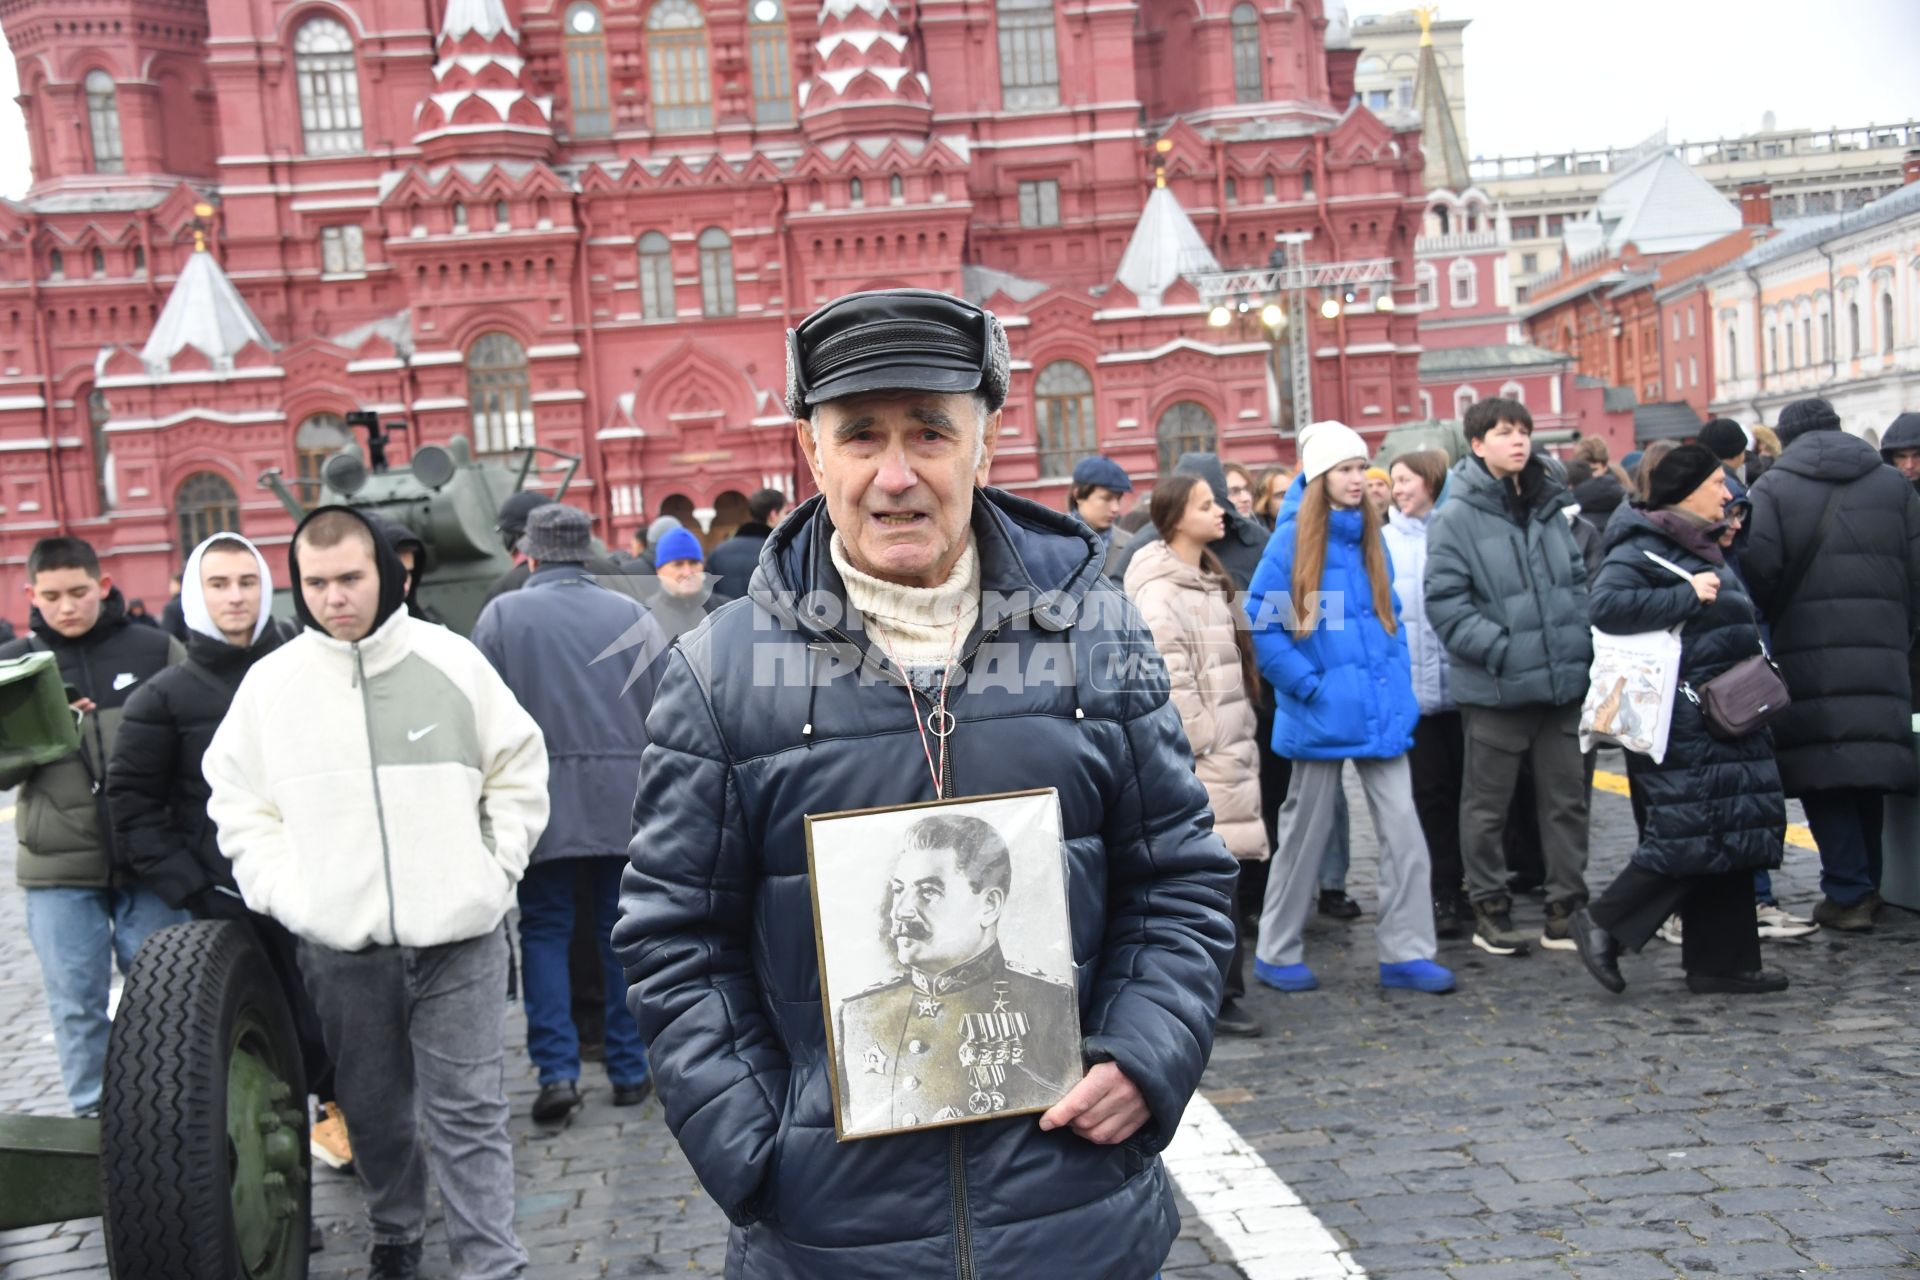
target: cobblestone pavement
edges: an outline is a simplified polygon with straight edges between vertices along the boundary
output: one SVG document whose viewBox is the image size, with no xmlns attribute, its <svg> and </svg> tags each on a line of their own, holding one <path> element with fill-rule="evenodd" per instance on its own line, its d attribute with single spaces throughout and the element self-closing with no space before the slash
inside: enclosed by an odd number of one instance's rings
<svg viewBox="0 0 1920 1280">
<path fill-rule="evenodd" d="M 1259 989 L 1249 1006 L 1269 1024 L 1266 1039 L 1220 1042 L 1203 1088 L 1220 1113 L 1371 1276 L 1395 1280 L 1840 1275 L 1852 1280 L 1920 1273 L 1920 917 L 1888 908 L 1875 935 L 1766 944 L 1767 962 L 1793 976 L 1793 991 L 1771 1000 L 1692 997 L 1681 983 L 1677 949 L 1658 942 L 1622 963 L 1631 986 L 1618 998 L 1601 991 L 1570 953 L 1497 960 L 1460 943 L 1442 943 L 1442 959 L 1461 976 L 1456 995 L 1383 994 L 1374 984 L 1371 918 L 1349 925 L 1315 920 L 1307 944 L 1322 990 L 1292 997 Z M 615 1111 L 599 1068 L 588 1066 L 586 1109 L 565 1132 L 542 1133 L 524 1119 L 536 1086 L 530 1069 L 512 1071 L 520 1230 L 534 1260 L 533 1278 L 720 1274 L 726 1223 L 693 1179 L 653 1104 Z M 9 824 L 0 829 L 0 1111 L 64 1112 L 36 967 L 24 933 Z M 0 1278 L 105 1276 L 97 1219 L 0 1234 Z M 363 1275 L 365 1251 L 352 1181 L 322 1171 L 315 1194 L 328 1245 L 311 1274 L 331 1280 Z M 1182 1280 L 1261 1280 L 1295 1273 L 1233 1260 L 1227 1245 L 1192 1216 L 1166 1267 Z M 1626 799 L 1596 792 L 1592 881 L 1597 889 L 1623 863 L 1633 837 Z M 1817 896 L 1815 854 L 1793 847 L 1777 886 L 1785 903 L 1804 915 Z M 1371 908 L 1375 848 L 1356 788 L 1353 894 Z M 436 1227 L 430 1235 L 428 1276 L 450 1276 Z M 1522 921 L 1541 919 L 1538 900 L 1522 899 Z M 517 1014 L 509 1061 L 524 1062 Z"/>
</svg>

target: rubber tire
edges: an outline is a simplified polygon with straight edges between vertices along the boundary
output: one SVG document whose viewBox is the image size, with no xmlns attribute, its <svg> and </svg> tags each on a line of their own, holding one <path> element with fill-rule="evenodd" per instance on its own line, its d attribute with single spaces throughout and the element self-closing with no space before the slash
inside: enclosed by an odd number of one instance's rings
<svg viewBox="0 0 1920 1280">
<path fill-rule="evenodd" d="M 303 1117 L 297 1140 L 304 1177 L 298 1182 L 292 1240 L 272 1280 L 299 1280 L 307 1274 L 310 1180 L 305 1083 L 300 1044 L 273 969 L 245 924 L 229 921 L 199 921 L 164 928 L 150 937 L 136 957 L 112 1026 L 103 1080 L 100 1161 L 109 1270 L 115 1280 L 249 1280 L 234 1235 L 227 1137 L 227 1050 L 243 1012 L 251 1010 L 263 1026 L 277 1073 L 292 1087 L 289 1102 Z"/>
</svg>

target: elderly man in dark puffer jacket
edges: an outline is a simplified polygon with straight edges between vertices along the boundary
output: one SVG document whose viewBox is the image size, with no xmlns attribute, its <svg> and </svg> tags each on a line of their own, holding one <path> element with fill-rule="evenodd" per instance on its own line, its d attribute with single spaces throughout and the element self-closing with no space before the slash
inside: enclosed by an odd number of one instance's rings
<svg viewBox="0 0 1920 1280">
<path fill-rule="evenodd" d="M 1784 452 L 1750 490 L 1753 508 L 1740 564 L 1756 604 L 1771 627 L 1773 649 L 1793 701 L 1771 726 L 1786 794 L 1800 798 L 1821 855 L 1823 898 L 1812 914 L 1822 926 L 1845 931 L 1870 931 L 1877 911 L 1884 795 L 1916 787 L 1909 654 L 1920 619 L 1920 500 L 1911 484 L 1862 439 L 1845 431 L 1828 401 L 1813 398 L 1786 405 L 1777 421 Z"/>
<path fill-rule="evenodd" d="M 1143 1280 L 1157 1272 L 1178 1230 L 1178 1211 L 1158 1152 L 1172 1137 L 1210 1051 L 1229 947 L 1234 861 L 1212 830 L 1178 715 L 1165 692 L 1108 661 L 1117 652 L 1150 652 L 1151 633 L 1102 573 L 1099 543 L 1076 519 L 984 486 L 1006 389 L 1006 335 L 990 314 L 943 293 L 896 290 L 840 298 L 790 334 L 789 408 L 821 494 L 800 507 L 767 540 L 747 598 L 724 606 L 670 655 L 650 721 L 615 948 L 625 966 L 668 1122 L 706 1188 L 734 1223 L 726 1272 L 736 1279 L 1079 1276 Z M 806 815 L 1035 788 L 1059 789 L 1084 1076 L 1052 1110 L 838 1143 L 808 876 Z"/>
</svg>

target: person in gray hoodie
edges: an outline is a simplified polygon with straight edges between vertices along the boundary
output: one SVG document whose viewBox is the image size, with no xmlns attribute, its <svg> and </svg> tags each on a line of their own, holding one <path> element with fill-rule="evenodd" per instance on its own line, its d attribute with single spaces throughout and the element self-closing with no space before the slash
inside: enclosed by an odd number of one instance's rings
<svg viewBox="0 0 1920 1280">
<path fill-rule="evenodd" d="M 1427 615 L 1450 655 L 1450 690 L 1461 707 L 1466 744 L 1460 842 L 1474 908 L 1474 944 L 1496 956 L 1525 954 L 1530 936 L 1512 925 L 1501 836 L 1523 760 L 1531 762 L 1538 801 L 1540 837 L 1548 874 L 1548 917 L 1539 942 L 1549 949 L 1572 950 L 1571 917 L 1587 898 L 1588 795 L 1577 730 L 1592 657 L 1587 601 L 1587 567 L 1564 511 L 1574 498 L 1531 450 L 1532 417 L 1519 401 L 1497 397 L 1470 407 L 1463 422 L 1472 453 L 1453 468 L 1448 498 L 1429 526 L 1426 580 Z"/>
</svg>

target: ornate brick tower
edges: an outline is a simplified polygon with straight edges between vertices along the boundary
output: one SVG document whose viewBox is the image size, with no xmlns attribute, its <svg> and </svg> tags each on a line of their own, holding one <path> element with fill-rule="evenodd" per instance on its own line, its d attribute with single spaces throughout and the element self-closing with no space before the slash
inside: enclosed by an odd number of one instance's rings
<svg viewBox="0 0 1920 1280">
<path fill-rule="evenodd" d="M 211 178 L 218 149 L 214 104 L 204 59 L 208 21 L 204 4 L 194 0 L 13 0 L 0 10 L 20 73 L 22 106 L 30 138 L 36 193 L 78 187 L 123 187 L 159 176 Z"/>
</svg>

